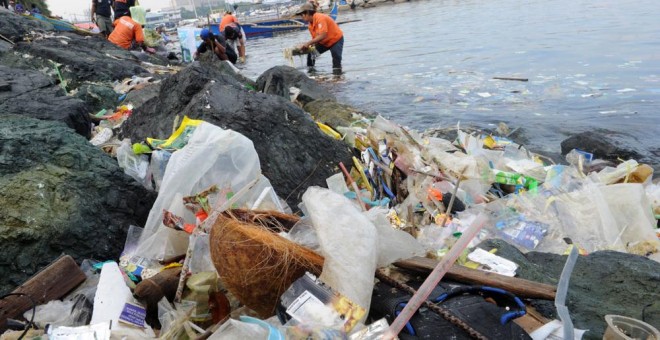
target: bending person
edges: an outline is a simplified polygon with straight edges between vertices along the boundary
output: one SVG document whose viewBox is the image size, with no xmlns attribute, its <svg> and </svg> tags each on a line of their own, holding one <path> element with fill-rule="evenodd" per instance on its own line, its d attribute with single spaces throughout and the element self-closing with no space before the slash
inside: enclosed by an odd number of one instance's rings
<svg viewBox="0 0 660 340">
<path fill-rule="evenodd" d="M 234 64 L 236 63 L 237 59 L 236 53 L 231 46 L 227 45 L 225 38 L 221 34 L 217 37 L 211 33 L 208 29 L 203 29 L 200 34 L 200 36 L 203 41 L 201 45 L 198 48 L 194 55 L 194 59 L 198 58 L 199 54 L 205 53 L 209 50 L 213 51 L 216 56 L 221 60 L 228 60 Z"/>
<path fill-rule="evenodd" d="M 224 31 L 222 31 L 227 43 L 234 47 L 238 52 L 239 56 L 239 60 L 241 63 L 245 63 L 246 58 L 245 50 L 245 46 L 246 40 L 245 35 L 242 29 L 238 24 L 234 23 L 230 23 L 225 26 Z"/>
<path fill-rule="evenodd" d="M 144 43 L 144 35 L 142 27 L 139 23 L 133 20 L 128 14 L 115 20 L 114 23 L 115 28 L 108 38 L 109 41 L 122 48 L 127 50 L 138 46 L 148 53 L 155 53 L 154 49 L 146 47 Z"/>
<path fill-rule="evenodd" d="M 319 54 L 321 54 L 329 50 L 332 56 L 333 74 L 340 74 L 342 66 L 341 64 L 342 58 L 344 40 L 342 31 L 331 17 L 325 14 L 317 13 L 313 5 L 309 3 L 304 3 L 296 13 L 296 15 L 301 15 L 303 20 L 309 23 L 308 26 L 312 39 L 298 47 L 304 51 L 314 46 Z M 311 68 L 315 65 L 315 54 L 309 53 L 307 59 L 307 66 Z"/>
</svg>

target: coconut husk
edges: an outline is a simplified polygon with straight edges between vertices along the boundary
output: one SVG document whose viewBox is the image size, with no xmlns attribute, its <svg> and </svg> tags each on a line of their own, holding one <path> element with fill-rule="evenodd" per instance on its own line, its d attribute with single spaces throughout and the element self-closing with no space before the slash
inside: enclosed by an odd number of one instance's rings
<svg viewBox="0 0 660 340">
<path fill-rule="evenodd" d="M 244 209 L 232 209 L 222 213 L 227 217 L 235 219 L 252 224 L 257 224 L 265 227 L 275 232 L 288 231 L 300 220 L 300 217 L 294 215 L 282 213 L 275 211 L 250 210 Z"/>
<path fill-rule="evenodd" d="M 227 289 L 242 303 L 256 312 L 263 318 L 272 316 L 282 293 L 296 280 L 308 272 L 320 275 L 323 265 L 323 257 L 311 250 L 288 240 L 278 235 L 274 230 L 283 229 L 281 225 L 276 224 L 277 219 L 267 218 L 260 212 L 261 218 L 248 220 L 257 222 L 248 222 L 242 221 L 230 213 L 219 216 L 212 228 L 210 238 L 212 260 L 221 280 Z M 252 212 L 243 216 L 256 216 Z M 263 221 L 268 221 L 264 226 Z"/>
</svg>

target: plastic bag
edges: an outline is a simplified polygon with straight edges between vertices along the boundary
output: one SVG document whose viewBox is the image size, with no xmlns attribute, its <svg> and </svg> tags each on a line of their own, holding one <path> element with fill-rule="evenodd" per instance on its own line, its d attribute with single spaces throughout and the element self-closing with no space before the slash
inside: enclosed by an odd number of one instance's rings
<svg viewBox="0 0 660 340">
<path fill-rule="evenodd" d="M 117 150 L 117 158 L 119 166 L 123 169 L 125 173 L 133 178 L 147 189 L 151 189 L 151 184 L 149 176 L 149 165 L 148 156 L 144 155 L 135 155 L 131 144 L 130 139 L 124 139 Z"/>
<path fill-rule="evenodd" d="M 375 270 L 377 263 L 378 235 L 376 229 L 369 219 L 364 215 L 345 197 L 326 189 L 318 187 L 310 187 L 303 196 L 303 201 L 315 228 L 325 261 L 320 279 L 341 294 L 368 310 L 370 305 Z"/>
<path fill-rule="evenodd" d="M 269 339 L 269 330 L 264 328 L 257 324 L 244 322 L 236 320 L 230 319 L 217 330 L 208 340 L 235 339 Z"/>
<path fill-rule="evenodd" d="M 388 218 L 388 209 L 382 208 L 373 208 L 364 213 L 375 226 L 378 234 L 378 257 L 377 266 L 382 267 L 386 266 L 400 259 L 405 259 L 416 256 L 424 256 L 426 252 L 420 243 L 411 235 L 403 231 L 392 228 Z"/>
<path fill-rule="evenodd" d="M 167 165 L 171 157 L 172 153 L 168 151 L 162 150 L 154 150 L 151 155 L 150 169 L 156 191 L 159 191 L 164 177 Z"/>
<path fill-rule="evenodd" d="M 208 123 L 201 123 L 194 131 L 186 146 L 172 155 L 166 169 L 159 193 L 145 225 L 145 233 L 141 238 L 137 253 L 142 256 L 154 259 L 161 259 L 185 253 L 188 242 L 187 234 L 172 230 L 162 225 L 163 209 L 167 209 L 188 221 L 195 221 L 195 216 L 183 206 L 181 197 L 195 194 L 213 185 L 217 185 L 221 191 L 217 196 L 232 195 L 260 177 L 261 170 L 258 156 L 251 141 L 239 133 L 229 130 L 225 130 Z M 212 196 L 209 201 L 213 207 L 218 199 Z"/>
</svg>

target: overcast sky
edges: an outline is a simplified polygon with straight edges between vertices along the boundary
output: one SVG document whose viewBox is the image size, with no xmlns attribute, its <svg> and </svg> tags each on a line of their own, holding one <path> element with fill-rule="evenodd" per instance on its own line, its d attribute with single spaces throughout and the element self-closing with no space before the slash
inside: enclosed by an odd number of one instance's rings
<svg viewBox="0 0 660 340">
<path fill-rule="evenodd" d="M 80 20 L 85 12 L 85 9 L 91 9 L 91 0 L 47 0 L 49 8 L 53 14 L 61 16 L 67 19 L 72 19 L 75 14 Z M 170 6 L 170 0 L 140 0 L 140 4 L 147 9 L 158 10 L 158 9 Z"/>
</svg>

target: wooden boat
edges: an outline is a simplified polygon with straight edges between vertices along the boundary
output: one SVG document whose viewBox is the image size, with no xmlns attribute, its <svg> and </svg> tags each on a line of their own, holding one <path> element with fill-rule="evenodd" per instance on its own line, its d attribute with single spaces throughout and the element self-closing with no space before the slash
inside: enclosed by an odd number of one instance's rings
<svg viewBox="0 0 660 340">
<path fill-rule="evenodd" d="M 264 20 L 253 22 L 240 23 L 247 38 L 262 37 L 271 37 L 277 34 L 294 31 L 307 29 L 307 25 L 303 20 L 290 18 L 288 19 L 281 19 L 268 20 Z M 335 20 L 336 20 L 338 12 L 338 6 L 336 1 L 329 15 Z M 214 35 L 219 34 L 219 25 L 213 23 L 209 28 Z"/>
</svg>

